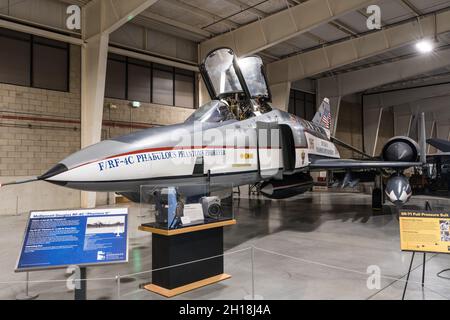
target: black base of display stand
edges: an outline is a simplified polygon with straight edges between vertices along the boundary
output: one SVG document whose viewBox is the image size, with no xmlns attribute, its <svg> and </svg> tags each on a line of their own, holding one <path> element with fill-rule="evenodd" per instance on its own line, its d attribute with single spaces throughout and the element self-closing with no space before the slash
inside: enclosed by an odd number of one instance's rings
<svg viewBox="0 0 450 320">
<path fill-rule="evenodd" d="M 173 230 L 163 230 L 142 226 L 138 229 L 152 233 L 152 283 L 144 286 L 145 289 L 162 295 L 167 297 L 171 297 L 209 284 L 227 279 L 231 276 L 224 274 L 223 239 L 223 227 L 227 225 L 236 224 L 234 220 L 220 222 Z"/>
<path fill-rule="evenodd" d="M 157 234 L 152 234 L 152 269 L 155 270 L 166 267 L 179 265 L 179 266 L 152 272 L 152 283 L 161 287 L 172 289 L 207 278 L 222 274 L 224 261 L 223 256 L 223 227 L 177 235 L 169 237 Z M 188 263 L 188 262 L 200 260 L 194 263 Z"/>
</svg>

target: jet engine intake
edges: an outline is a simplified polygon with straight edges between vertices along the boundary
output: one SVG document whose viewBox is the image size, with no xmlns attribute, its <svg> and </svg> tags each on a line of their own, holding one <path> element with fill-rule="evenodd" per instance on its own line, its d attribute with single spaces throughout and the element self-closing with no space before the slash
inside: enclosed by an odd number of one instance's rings
<svg viewBox="0 0 450 320">
<path fill-rule="evenodd" d="M 308 174 L 302 173 L 298 173 L 293 175 L 285 176 L 283 180 L 277 180 L 273 179 L 266 181 L 261 185 L 260 190 L 263 195 L 271 199 L 284 199 L 307 192 L 311 189 L 313 185 L 313 181 L 312 177 Z"/>
<path fill-rule="evenodd" d="M 393 137 L 384 145 L 381 156 L 383 160 L 388 161 L 414 162 L 418 161 L 419 155 L 419 147 L 417 143 L 413 140 L 407 137 Z"/>
</svg>

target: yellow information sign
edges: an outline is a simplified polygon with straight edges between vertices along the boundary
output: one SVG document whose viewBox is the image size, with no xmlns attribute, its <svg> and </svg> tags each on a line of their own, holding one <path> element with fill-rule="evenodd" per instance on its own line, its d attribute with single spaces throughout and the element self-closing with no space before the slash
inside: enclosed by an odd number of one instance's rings
<svg viewBox="0 0 450 320">
<path fill-rule="evenodd" d="M 401 250 L 408 251 L 428 252 L 439 253 L 450 253 L 450 215 L 448 212 L 404 210 L 399 213 L 400 221 L 400 234 Z"/>
</svg>

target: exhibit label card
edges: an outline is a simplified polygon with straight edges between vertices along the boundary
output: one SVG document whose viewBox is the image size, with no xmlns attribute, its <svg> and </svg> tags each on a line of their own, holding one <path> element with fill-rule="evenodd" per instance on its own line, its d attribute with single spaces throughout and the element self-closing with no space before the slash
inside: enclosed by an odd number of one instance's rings
<svg viewBox="0 0 450 320">
<path fill-rule="evenodd" d="M 126 262 L 128 261 L 128 236 L 127 232 L 128 222 L 128 208 L 109 208 L 105 209 L 86 209 L 55 211 L 31 211 L 17 265 L 16 271 L 25 271 L 35 269 L 42 269 L 57 268 L 72 265 L 82 266 Z"/>
<path fill-rule="evenodd" d="M 188 218 L 191 222 L 202 222 L 204 221 L 203 208 L 201 204 L 193 203 L 195 204 L 186 204 L 184 207 L 183 215 Z"/>
<path fill-rule="evenodd" d="M 399 213 L 400 227 L 401 250 L 410 251 L 441 253 L 450 253 L 450 215 L 448 212 L 404 210 Z"/>
</svg>

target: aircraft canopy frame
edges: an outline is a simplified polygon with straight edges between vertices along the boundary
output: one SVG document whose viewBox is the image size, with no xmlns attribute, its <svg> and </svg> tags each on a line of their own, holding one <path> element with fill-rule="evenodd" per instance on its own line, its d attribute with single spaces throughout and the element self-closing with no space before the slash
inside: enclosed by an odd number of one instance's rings
<svg viewBox="0 0 450 320">
<path fill-rule="evenodd" d="M 200 70 L 206 86 L 211 98 L 215 100 L 219 100 L 230 95 L 239 94 L 245 95 L 247 99 L 251 99 L 264 98 L 265 101 L 271 101 L 271 96 L 266 75 L 264 71 L 263 62 L 259 56 L 250 56 L 239 59 L 237 59 L 232 49 L 223 47 L 211 51 L 206 57 L 204 61 L 200 66 Z"/>
</svg>

